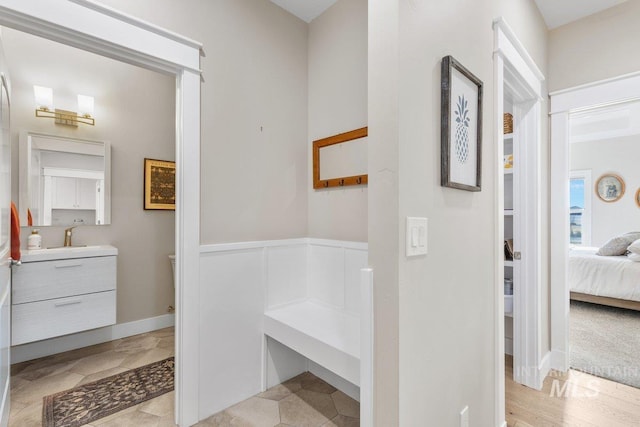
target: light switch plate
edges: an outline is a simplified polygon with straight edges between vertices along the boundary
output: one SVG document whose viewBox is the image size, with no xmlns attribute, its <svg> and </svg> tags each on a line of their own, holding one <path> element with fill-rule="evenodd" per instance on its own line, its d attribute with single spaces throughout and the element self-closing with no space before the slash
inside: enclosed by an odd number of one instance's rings
<svg viewBox="0 0 640 427">
<path fill-rule="evenodd" d="M 467 405 L 460 413 L 460 427 L 469 427 L 469 409 Z"/>
<path fill-rule="evenodd" d="M 418 256 L 427 254 L 427 234 L 428 222 L 427 218 L 417 217 L 407 217 L 406 222 L 406 256 L 409 257 Z"/>
</svg>

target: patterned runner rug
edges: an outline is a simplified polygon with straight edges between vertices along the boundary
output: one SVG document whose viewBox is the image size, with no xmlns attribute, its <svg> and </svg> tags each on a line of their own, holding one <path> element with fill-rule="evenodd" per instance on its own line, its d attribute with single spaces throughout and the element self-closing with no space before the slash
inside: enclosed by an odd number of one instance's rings
<svg viewBox="0 0 640 427">
<path fill-rule="evenodd" d="M 164 360 L 147 365 L 51 395 L 44 397 L 43 408 L 43 427 L 79 427 L 166 393 L 174 390 L 174 358 L 170 357 Z"/>
</svg>

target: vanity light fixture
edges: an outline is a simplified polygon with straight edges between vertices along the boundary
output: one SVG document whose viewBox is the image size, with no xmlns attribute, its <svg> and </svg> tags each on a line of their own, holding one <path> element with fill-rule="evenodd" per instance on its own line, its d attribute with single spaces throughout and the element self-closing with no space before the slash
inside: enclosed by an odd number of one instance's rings
<svg viewBox="0 0 640 427">
<path fill-rule="evenodd" d="M 78 108 L 79 112 L 70 111 L 59 109 L 53 107 L 53 92 L 51 88 L 34 85 L 34 91 L 36 107 L 35 111 L 36 117 L 45 118 L 53 118 L 57 124 L 72 126 L 77 127 L 79 123 L 95 126 L 95 119 L 92 117 L 94 112 L 94 97 L 83 95 L 78 95 Z"/>
</svg>

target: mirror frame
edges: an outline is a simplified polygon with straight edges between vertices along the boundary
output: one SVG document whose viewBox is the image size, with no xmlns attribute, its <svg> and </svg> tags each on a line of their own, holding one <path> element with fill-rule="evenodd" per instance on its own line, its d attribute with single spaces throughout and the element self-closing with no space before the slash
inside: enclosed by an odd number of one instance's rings
<svg viewBox="0 0 640 427">
<path fill-rule="evenodd" d="M 320 149 L 329 146 L 358 139 L 368 136 L 368 127 L 364 127 L 358 129 L 336 135 L 313 141 L 313 188 L 318 189 L 342 186 L 363 185 L 368 184 L 368 174 L 332 178 L 324 180 L 320 180 Z"/>
<path fill-rule="evenodd" d="M 58 139 L 83 143 L 104 144 L 104 186 L 105 190 L 104 199 L 105 205 L 104 220 L 104 224 L 85 224 L 82 226 L 96 226 L 111 225 L 111 146 L 109 142 L 105 141 L 93 140 L 69 137 L 47 133 L 22 130 L 19 135 L 18 164 L 19 177 L 18 182 L 19 186 L 18 191 L 18 205 L 19 219 L 22 227 L 28 227 L 27 210 L 22 208 L 29 205 L 29 174 L 29 161 L 31 154 L 30 152 L 29 141 L 32 136 Z M 56 227 L 53 225 L 40 225 L 34 224 L 33 227 L 41 228 L 44 227 Z"/>
</svg>

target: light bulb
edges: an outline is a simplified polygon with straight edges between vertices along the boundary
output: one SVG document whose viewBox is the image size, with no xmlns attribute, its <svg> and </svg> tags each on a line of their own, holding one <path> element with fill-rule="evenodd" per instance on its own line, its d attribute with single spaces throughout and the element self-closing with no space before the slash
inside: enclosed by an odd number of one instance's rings
<svg viewBox="0 0 640 427">
<path fill-rule="evenodd" d="M 82 95 L 78 95 L 78 112 L 80 116 L 91 117 L 94 112 L 94 98 L 90 96 Z"/>
<path fill-rule="evenodd" d="M 39 86 L 34 85 L 34 91 L 36 107 L 38 109 L 50 110 L 49 111 L 53 110 L 53 93 L 51 88 Z"/>
</svg>

